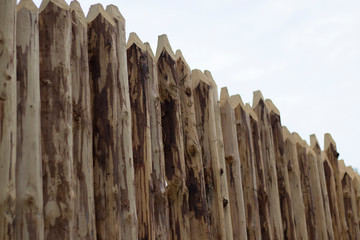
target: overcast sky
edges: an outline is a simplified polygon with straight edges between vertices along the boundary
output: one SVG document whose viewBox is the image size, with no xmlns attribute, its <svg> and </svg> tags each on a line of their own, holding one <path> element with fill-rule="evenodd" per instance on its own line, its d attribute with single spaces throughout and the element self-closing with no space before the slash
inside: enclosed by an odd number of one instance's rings
<svg viewBox="0 0 360 240">
<path fill-rule="evenodd" d="M 282 123 L 291 131 L 295 131 L 310 144 L 309 135 L 315 133 L 323 148 L 323 134 L 329 131 L 336 142 L 340 158 L 345 160 L 345 163 L 360 170 L 359 144 L 360 124 L 360 5 L 360 0 L 315 0 L 287 1 L 283 0 L 261 1 L 224 0 L 220 1 L 204 0 L 163 1 L 158 0 L 148 1 L 119 1 L 79 0 L 86 14 L 91 4 L 102 3 L 105 7 L 109 4 L 117 5 L 126 20 L 127 35 L 131 32 L 136 32 L 142 41 L 150 43 L 155 53 L 158 35 L 167 34 L 173 50 L 180 49 L 191 68 L 211 71 L 219 89 L 227 85 L 230 94 L 240 94 L 244 102 L 252 103 L 252 91 L 261 90 L 265 98 L 271 99 L 281 112 Z M 38 7 L 41 1 L 34 0 Z"/>
</svg>

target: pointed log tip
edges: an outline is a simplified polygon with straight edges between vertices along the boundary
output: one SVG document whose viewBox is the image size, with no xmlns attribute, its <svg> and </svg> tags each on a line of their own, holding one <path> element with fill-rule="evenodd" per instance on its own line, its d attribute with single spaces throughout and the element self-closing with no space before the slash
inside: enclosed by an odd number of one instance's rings
<svg viewBox="0 0 360 240">
<path fill-rule="evenodd" d="M 229 95 L 227 87 L 222 87 L 220 93 L 220 106 L 221 106 L 227 102 L 228 100 L 229 102 Z"/>
<path fill-rule="evenodd" d="M 38 10 L 37 6 L 36 6 L 32 0 L 21 0 L 17 6 L 16 10 L 17 10 L 18 13 L 21 9 L 25 8 L 24 9 L 30 10 L 28 11 L 32 12 L 37 12 Z"/>
<path fill-rule="evenodd" d="M 117 6 L 116 6 L 112 4 L 111 4 L 106 7 L 106 11 L 109 15 L 109 16 L 118 21 L 120 21 L 120 22 L 125 24 L 125 19 L 121 13 L 120 12 Z"/>
<path fill-rule="evenodd" d="M 270 112 L 274 112 L 276 115 L 280 116 L 280 112 L 277 107 L 276 107 L 272 101 L 273 100 L 267 99 L 266 98 L 265 102 L 268 107 L 270 111 Z"/>
<path fill-rule="evenodd" d="M 300 144 L 302 147 L 306 148 L 307 144 L 305 140 L 302 139 L 300 135 L 296 132 L 293 132 L 292 134 L 296 143 Z"/>
<path fill-rule="evenodd" d="M 295 143 L 294 137 L 293 136 L 290 132 L 286 126 L 282 126 L 283 139 L 285 143 L 286 140 L 292 141 L 290 142 Z"/>
<path fill-rule="evenodd" d="M 244 108 L 245 112 L 252 118 L 256 121 L 258 121 L 258 119 L 257 115 L 254 111 L 250 105 L 251 104 L 246 103 L 245 107 Z"/>
<path fill-rule="evenodd" d="M 146 52 L 154 59 L 155 57 L 150 44 L 149 42 L 145 42 L 144 44 L 146 48 Z"/>
<path fill-rule="evenodd" d="M 167 36 L 166 34 L 163 34 L 158 36 L 158 43 L 156 53 L 156 60 L 158 60 L 163 52 L 164 51 L 166 51 L 175 62 L 176 58 L 176 57 L 172 49 Z"/>
<path fill-rule="evenodd" d="M 230 98 L 230 103 L 233 108 L 235 108 L 239 105 L 243 108 L 245 107 L 240 95 L 238 94 L 234 95 L 233 94 Z"/>
<path fill-rule="evenodd" d="M 315 134 L 311 134 L 310 137 L 310 144 L 311 148 L 315 150 L 316 149 L 320 149 L 320 147 L 319 143 Z"/>
<path fill-rule="evenodd" d="M 132 45 L 136 44 L 135 45 L 143 51 L 146 52 L 146 47 L 144 43 L 143 43 L 135 32 L 131 32 L 129 36 L 128 41 L 126 47 L 128 50 Z"/>
<path fill-rule="evenodd" d="M 192 87 L 194 89 L 201 83 L 199 82 L 204 82 L 205 84 L 210 85 L 209 81 L 205 74 L 200 70 L 198 69 L 193 69 L 191 73 Z"/>
<path fill-rule="evenodd" d="M 334 140 L 330 134 L 329 133 L 325 133 L 324 138 L 324 148 L 325 152 L 329 147 L 330 149 L 330 145 L 334 145 L 333 146 L 336 151 L 336 144 Z"/>
<path fill-rule="evenodd" d="M 43 0 L 40 6 L 39 12 L 41 12 L 47 7 L 50 2 L 57 6 L 58 7 L 65 10 L 69 10 L 70 8 L 68 4 L 67 4 L 65 0 Z"/>
<path fill-rule="evenodd" d="M 86 18 L 84 13 L 79 2 L 75 0 L 73 0 L 70 4 L 70 10 L 71 12 L 74 11 L 77 17 L 83 25 L 86 25 Z"/>
<path fill-rule="evenodd" d="M 191 69 L 187 63 L 180 49 L 176 50 L 175 57 L 176 55 L 176 61 L 177 61 L 181 60 L 185 65 L 188 69 Z"/>
<path fill-rule="evenodd" d="M 208 79 L 210 84 L 216 87 L 217 89 L 217 85 L 210 71 L 209 70 L 205 70 L 204 73 L 205 75 Z"/>
<path fill-rule="evenodd" d="M 265 103 L 264 98 L 261 91 L 259 90 L 255 91 L 253 93 L 253 100 L 252 107 L 255 108 L 261 100 Z"/>
<path fill-rule="evenodd" d="M 90 7 L 88 14 L 86 18 L 87 22 L 89 23 L 91 22 L 100 15 L 112 25 L 115 26 L 115 22 L 114 21 L 105 10 L 102 5 L 102 4 L 98 3 L 100 4 L 95 4 Z"/>
</svg>

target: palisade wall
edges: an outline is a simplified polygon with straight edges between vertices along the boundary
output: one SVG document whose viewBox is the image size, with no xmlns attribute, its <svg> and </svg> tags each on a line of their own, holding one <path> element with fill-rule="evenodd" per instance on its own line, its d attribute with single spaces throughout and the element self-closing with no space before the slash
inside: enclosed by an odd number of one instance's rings
<svg viewBox="0 0 360 240">
<path fill-rule="evenodd" d="M 295 239 L 360 239 L 360 176 L 352 169 L 339 160 L 335 142 L 329 134 L 325 134 L 323 151 L 314 134 L 310 138 L 310 145 L 296 133 L 291 133 L 281 124 L 280 113 L 272 101 L 263 97 L 260 91 L 255 91 L 252 106 L 243 103 L 239 95 L 229 96 L 227 89 L 222 87 L 219 101 L 217 86 L 209 71 L 191 70 L 180 50 L 174 53 L 166 36 L 160 35 L 156 53 L 133 32 L 126 42 L 125 21 L 116 6 L 93 5 L 86 18 L 77 0 L 69 5 L 63 0 L 44 0 L 39 10 L 31 0 L 22 0 L 16 7 L 16 0 L 0 0 L 0 239 L 219 239 L 223 240 L 242 239 L 256 240 Z"/>
</svg>

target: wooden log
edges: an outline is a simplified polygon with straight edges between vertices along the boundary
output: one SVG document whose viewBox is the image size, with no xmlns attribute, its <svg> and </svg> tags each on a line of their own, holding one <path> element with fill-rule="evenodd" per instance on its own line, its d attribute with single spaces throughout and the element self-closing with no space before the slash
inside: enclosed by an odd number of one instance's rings
<svg viewBox="0 0 360 240">
<path fill-rule="evenodd" d="M 235 112 L 231 105 L 227 88 L 222 88 L 220 96 L 220 107 L 221 121 L 222 133 L 224 141 L 224 151 L 226 162 L 227 182 L 229 190 L 229 200 L 233 233 L 233 239 L 247 239 L 246 216 L 245 217 L 244 198 L 242 185 L 241 166 L 238 145 L 238 139 L 237 137 Z"/>
<path fill-rule="evenodd" d="M 120 135 L 117 134 L 117 126 L 119 122 L 117 108 L 118 98 L 116 89 L 117 85 L 116 81 L 118 64 L 116 54 L 115 29 L 115 23 L 112 18 L 108 15 L 100 4 L 92 5 L 87 16 L 88 28 L 89 73 L 92 92 L 93 126 L 93 150 L 94 172 L 94 187 L 97 239 L 121 239 L 121 203 L 122 191 L 121 186 L 122 182 L 121 175 L 122 168 L 120 160 L 122 156 L 120 141 Z M 128 138 L 128 142 L 132 141 Z"/>
<path fill-rule="evenodd" d="M 149 71 L 146 50 L 145 46 L 135 33 L 131 33 L 127 44 L 128 74 L 131 109 L 132 129 L 133 156 L 135 172 L 136 205 L 138 222 L 139 226 L 138 231 L 138 239 L 155 239 L 154 222 L 154 206 L 153 199 L 151 196 L 152 180 L 151 176 L 152 172 L 151 149 L 151 139 L 148 90 L 149 86 Z"/>
<path fill-rule="evenodd" d="M 222 196 L 224 204 L 223 203 L 224 211 L 225 227 L 226 239 L 233 239 L 233 234 L 231 215 L 231 210 L 229 200 L 229 191 L 227 183 L 227 175 L 225 159 L 224 148 L 224 144 L 221 125 L 220 108 L 218 98 L 218 91 L 217 86 L 210 72 L 210 71 L 205 70 L 204 73 L 207 76 L 210 83 L 213 87 L 213 92 L 212 90 L 214 101 L 213 99 L 214 106 L 214 110 L 215 118 L 214 118 L 216 126 L 216 130 L 218 149 L 220 167 L 223 172 L 220 177 L 221 181 L 221 186 Z M 246 232 L 246 223 L 244 220 L 244 224 L 240 226 L 242 232 Z"/>
<path fill-rule="evenodd" d="M 347 171 L 350 176 L 352 179 L 352 185 L 354 190 L 354 194 L 356 207 L 356 212 L 358 220 L 358 224 L 360 228 L 360 185 L 359 176 L 350 165 L 348 168 L 347 166 Z"/>
<path fill-rule="evenodd" d="M 75 190 L 75 219 L 74 238 L 79 239 L 96 239 L 95 213 L 94 194 L 93 161 L 93 134 L 92 125 L 91 102 L 89 77 L 88 52 L 87 23 L 85 17 L 80 5 L 77 1 L 71 1 L 70 8 L 72 23 L 71 68 L 72 97 L 73 111 L 73 146 L 74 168 Z"/>
<path fill-rule="evenodd" d="M 168 182 L 169 216 L 171 232 L 171 239 L 190 239 L 190 229 L 188 211 L 188 191 L 186 185 L 186 172 L 184 155 L 184 151 L 181 110 L 179 90 L 179 80 L 176 73 L 176 57 L 173 52 L 169 43 L 166 35 L 161 35 L 158 40 L 158 44 L 156 56 L 158 74 L 160 98 L 162 117 L 162 125 L 164 149 L 166 175 Z"/>
<path fill-rule="evenodd" d="M 71 82 L 71 18 L 69 7 L 65 1 L 61 0 L 46 0 L 41 3 L 39 18 L 40 69 L 41 118 L 42 152 L 44 221 L 45 233 L 45 239 L 71 239 L 74 234 L 74 189 L 73 136 L 72 130 L 73 122 L 72 93 Z"/>
<path fill-rule="evenodd" d="M 191 239 L 211 239 L 210 230 L 210 222 L 208 211 L 207 212 L 208 207 L 206 199 L 206 195 L 204 175 L 201 148 L 196 127 L 196 119 L 193 92 L 191 86 L 191 71 L 184 58 L 180 50 L 176 50 L 176 62 L 177 76 L 179 80 L 179 90 L 182 115 L 182 120 L 184 140 L 186 172 L 186 185 L 189 191 L 189 210 L 190 236 Z"/>
<path fill-rule="evenodd" d="M 274 239 L 284 239 L 282 221 L 280 205 L 279 193 L 277 179 L 276 165 L 274 149 L 274 145 L 271 126 L 271 122 L 269 114 L 269 110 L 260 91 L 255 91 L 253 98 L 253 104 L 252 106 L 259 119 L 259 128 L 262 145 L 261 144 L 262 157 L 266 182 L 268 193 L 270 206 L 270 210 L 271 226 Z"/>
<path fill-rule="evenodd" d="M 17 106 L 16 77 L 16 0 L 0 0 L 0 21 L 0 157 L 0 180 L 1 184 L 0 191 L 0 239 L 15 239 L 15 218 L 16 214 L 15 210 L 16 200 L 15 176 L 16 170 L 16 141 L 17 137 L 16 133 L 17 125 Z"/>
<path fill-rule="evenodd" d="M 206 186 L 206 195 L 210 220 L 212 235 L 213 239 L 226 239 L 224 220 L 224 204 L 221 189 L 221 181 L 220 177 L 221 173 L 221 169 L 219 159 L 216 129 L 214 107 L 213 88 L 205 74 L 198 70 L 193 70 L 191 74 L 192 78 L 192 86 L 194 97 L 194 101 L 196 117 L 197 130 L 202 152 L 203 161 L 204 175 Z"/>
<path fill-rule="evenodd" d="M 39 68 L 39 39 L 38 10 L 34 3 L 30 0 L 22 0 L 17 7 L 16 45 L 18 94 L 17 133 L 16 172 L 16 239 L 44 239 L 43 201 L 42 166 L 41 149 L 40 83 Z"/>
<path fill-rule="evenodd" d="M 298 239 L 308 239 L 307 227 L 306 223 L 305 208 L 303 198 L 301 179 L 301 174 L 299 166 L 298 157 L 297 152 L 296 141 L 287 128 L 283 127 L 284 148 L 285 158 L 287 160 L 287 164 L 289 180 L 291 192 L 293 210 L 294 214 L 295 226 L 296 235 Z"/>
<path fill-rule="evenodd" d="M 346 221 L 345 210 L 342 189 L 340 175 L 338 164 L 338 157 L 339 155 L 336 149 L 336 145 L 330 134 L 326 133 L 324 136 L 324 151 L 326 152 L 329 162 L 330 163 L 333 170 L 335 182 L 337 199 L 337 207 L 339 212 L 339 216 L 341 225 L 338 226 L 341 228 L 339 228 L 341 235 L 340 235 L 342 239 L 347 239 L 348 233 L 348 227 Z"/>
<path fill-rule="evenodd" d="M 169 212 L 169 208 L 166 188 L 167 186 L 165 174 L 165 164 L 162 132 L 161 111 L 158 82 L 157 67 L 154 55 L 149 44 L 145 42 L 149 73 L 149 86 L 148 90 L 149 104 L 150 120 L 152 156 L 152 161 L 153 175 L 152 173 L 154 207 L 155 229 L 156 239 L 163 240 L 170 239 Z"/>
<path fill-rule="evenodd" d="M 279 193 L 281 212 L 283 227 L 284 239 L 297 239 L 295 227 L 295 219 L 293 209 L 292 198 L 291 193 L 290 182 L 288 172 L 288 166 L 289 162 L 285 155 L 284 146 L 283 132 L 281 124 L 280 115 L 279 111 L 270 99 L 266 99 L 266 104 L 269 108 L 269 114 L 272 131 L 272 133 L 276 165 L 277 178 Z"/>
<path fill-rule="evenodd" d="M 256 174 L 254 150 L 252 140 L 252 133 L 249 114 L 245 111 L 245 107 L 241 99 L 240 95 L 235 95 L 230 97 L 230 103 L 234 109 L 237 138 L 237 145 L 239 153 L 241 168 L 242 187 L 243 187 L 244 202 L 246 218 L 247 235 L 249 240 L 254 240 L 261 239 L 261 227 L 260 222 L 259 209 Z"/>
<path fill-rule="evenodd" d="M 263 240 L 267 239 L 274 240 L 273 231 L 271 226 L 270 211 L 270 207 L 269 196 L 265 176 L 265 172 L 263 164 L 262 144 L 261 139 L 258 120 L 258 117 L 249 104 L 246 104 L 244 110 L 248 114 L 250 118 L 251 136 L 250 140 L 253 147 L 253 152 L 251 153 L 253 156 L 256 173 L 257 192 L 259 208 L 259 212 L 261 231 L 261 235 Z"/>
<path fill-rule="evenodd" d="M 334 239 L 334 236 L 333 227 L 331 214 L 329 202 L 329 198 L 327 190 L 326 180 L 325 175 L 322 158 L 321 157 L 321 149 L 317 139 L 315 135 L 313 134 L 311 135 L 310 136 L 310 145 L 313 151 L 315 152 L 318 169 L 320 184 L 322 196 L 324 210 L 327 235 L 327 239 Z"/>
<path fill-rule="evenodd" d="M 315 217 L 315 211 L 314 213 L 315 206 L 314 202 L 315 200 L 313 191 L 312 191 L 310 171 L 310 165 L 307 154 L 307 144 L 297 133 L 293 133 L 294 138 L 296 142 L 297 153 L 300 171 L 302 192 L 305 210 L 306 221 L 307 227 L 308 239 L 318 239 L 317 224 Z"/>
</svg>

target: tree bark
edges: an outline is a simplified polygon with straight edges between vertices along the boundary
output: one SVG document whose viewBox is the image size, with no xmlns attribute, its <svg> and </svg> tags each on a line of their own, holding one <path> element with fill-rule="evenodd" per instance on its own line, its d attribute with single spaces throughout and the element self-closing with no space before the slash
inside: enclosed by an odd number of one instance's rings
<svg viewBox="0 0 360 240">
<path fill-rule="evenodd" d="M 87 23 L 85 17 L 80 5 L 77 1 L 72 1 L 70 5 L 70 9 L 72 21 L 71 69 L 72 94 L 73 114 L 73 145 L 74 167 L 75 191 L 75 221 L 74 238 L 79 239 L 96 239 L 95 212 L 94 196 L 93 159 L 93 134 L 91 114 L 91 102 L 89 77 L 88 52 Z"/>
<path fill-rule="evenodd" d="M 245 210 L 247 225 L 247 235 L 249 240 L 254 240 L 261 239 L 261 229 L 259 211 L 259 204 L 258 199 L 257 184 L 255 162 L 254 149 L 252 141 L 252 132 L 250 122 L 250 118 L 249 114 L 245 111 L 245 107 L 239 95 L 235 95 L 230 97 L 230 102 L 233 108 L 234 108 L 237 138 L 237 145 L 239 153 L 241 168 L 241 173 L 244 201 Z"/>
<path fill-rule="evenodd" d="M 17 12 L 16 41 L 18 94 L 17 131 L 16 176 L 16 239 L 44 239 L 43 193 L 42 164 L 41 151 L 41 143 L 40 86 L 39 63 L 39 33 L 38 10 L 34 3 L 30 0 L 22 0 L 17 7 Z"/>
<path fill-rule="evenodd" d="M 71 239 L 74 232 L 74 177 L 72 121 L 73 117 L 71 81 L 71 59 L 70 55 L 71 49 L 71 17 L 69 8 L 65 1 L 46 0 L 42 3 L 39 16 L 40 69 L 41 118 L 43 183 L 45 239 Z"/>
<path fill-rule="evenodd" d="M 188 202 L 188 191 L 186 187 L 186 175 L 183 138 L 181 108 L 179 90 L 179 79 L 177 78 L 175 56 L 172 51 L 166 35 L 159 36 L 158 47 L 156 56 L 159 84 L 160 100 L 161 104 L 162 120 L 163 141 L 164 145 L 165 163 L 166 175 L 168 183 L 169 215 L 171 234 L 171 239 L 183 239 L 185 240 L 190 238 L 190 230 L 188 214 L 189 209 Z"/>
<path fill-rule="evenodd" d="M 220 177 L 222 173 L 220 167 L 215 120 L 213 91 L 214 91 L 213 87 L 208 80 L 204 73 L 199 70 L 193 70 L 191 75 L 192 77 L 192 87 L 193 91 L 198 135 L 201 147 L 203 161 L 204 175 L 206 186 L 206 194 L 212 234 L 213 239 L 226 239 L 224 220 L 224 209 L 223 204 L 228 202 L 223 201 L 221 189 L 221 181 Z"/>
<path fill-rule="evenodd" d="M 230 103 L 229 96 L 228 92 L 226 88 L 222 88 L 220 98 L 220 108 L 222 132 L 224 141 L 224 150 L 226 162 L 227 178 L 227 182 L 229 189 L 229 200 L 232 224 L 233 234 L 233 239 L 247 239 L 246 219 L 245 214 L 243 189 L 242 187 L 241 166 L 238 145 L 238 139 L 237 137 L 235 113 Z"/>
<path fill-rule="evenodd" d="M 16 0 L 0 0 L 0 75 L 0 163 L 0 180 L 1 184 L 0 191 L 0 239 L 15 239 L 15 234 L 14 223 L 16 214 L 15 210 L 16 198 L 15 178 L 16 166 L 16 152 L 17 106 L 16 77 Z"/>
<path fill-rule="evenodd" d="M 186 184 L 189 191 L 189 218 L 191 239 L 212 239 L 210 233 L 210 228 L 209 215 L 207 210 L 208 206 L 207 207 L 205 184 L 201 148 L 197 132 L 193 91 L 191 87 L 191 71 L 179 49 L 176 53 L 177 61 L 176 60 L 177 69 L 177 76 L 179 80 L 179 86 L 182 115 L 182 120 L 184 139 L 185 154 L 186 174 Z"/>
</svg>

